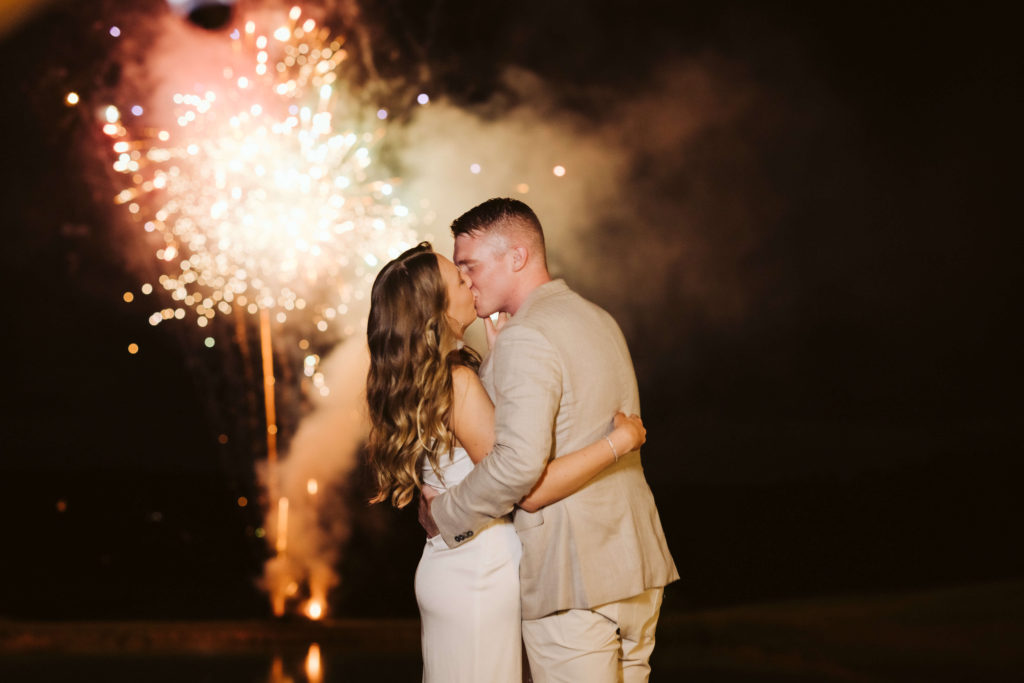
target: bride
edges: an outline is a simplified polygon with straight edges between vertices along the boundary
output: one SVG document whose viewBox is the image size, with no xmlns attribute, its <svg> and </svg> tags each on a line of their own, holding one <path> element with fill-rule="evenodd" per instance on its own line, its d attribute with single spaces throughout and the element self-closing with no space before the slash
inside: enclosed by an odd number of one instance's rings
<svg viewBox="0 0 1024 683">
<path fill-rule="evenodd" d="M 464 332 L 477 317 L 467 275 L 424 241 L 384 266 L 373 284 L 367 331 L 371 360 L 366 388 L 371 422 L 368 453 L 379 491 L 372 502 L 390 501 L 395 507 L 405 507 L 424 484 L 443 490 L 458 483 L 492 448 L 494 440 L 494 408 L 478 376 L 480 357 L 463 343 Z M 424 682 L 488 681 L 518 683 L 522 680 L 519 573 L 520 543 L 508 516 L 497 519 L 468 542 L 450 550 L 440 536 L 428 538 L 416 572 L 415 591 L 421 616 Z M 608 435 L 582 449 L 550 461 L 534 489 L 518 505 L 530 512 L 570 495 L 617 459 L 617 454 L 631 452 L 644 443 L 646 432 L 639 418 L 618 413 Z M 490 343 L 499 329 L 485 319 Z"/>
</svg>

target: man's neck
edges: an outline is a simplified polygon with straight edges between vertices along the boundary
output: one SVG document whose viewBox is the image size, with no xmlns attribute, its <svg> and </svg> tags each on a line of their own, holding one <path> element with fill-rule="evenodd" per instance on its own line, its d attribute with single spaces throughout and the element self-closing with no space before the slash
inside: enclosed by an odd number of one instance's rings
<svg viewBox="0 0 1024 683">
<path fill-rule="evenodd" d="M 523 275 L 507 308 L 507 312 L 514 316 L 522 305 L 537 288 L 553 280 L 545 268 L 544 270 Z"/>
</svg>

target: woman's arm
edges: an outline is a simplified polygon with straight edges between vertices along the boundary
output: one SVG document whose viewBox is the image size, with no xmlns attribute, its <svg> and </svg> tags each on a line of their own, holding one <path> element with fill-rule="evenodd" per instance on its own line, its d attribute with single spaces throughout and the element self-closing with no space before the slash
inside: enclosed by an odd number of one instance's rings
<svg viewBox="0 0 1024 683">
<path fill-rule="evenodd" d="M 534 512 L 541 508 L 573 494 L 600 472 L 617 461 L 619 457 L 640 447 L 646 441 L 646 431 L 639 416 L 619 412 L 614 419 L 615 427 L 611 433 L 586 447 L 550 461 L 537 483 L 528 495 L 519 503 L 519 507 L 529 512 Z"/>
<path fill-rule="evenodd" d="M 534 488 L 519 504 L 522 509 L 532 512 L 572 494 L 600 472 L 615 462 L 617 457 L 637 449 L 646 441 L 646 431 L 639 417 L 620 413 L 615 416 L 613 431 L 590 445 L 549 462 Z M 453 430 L 458 441 L 467 451 L 474 464 L 480 462 L 494 446 L 494 408 L 476 373 L 468 367 L 457 366 L 453 372 Z"/>
</svg>

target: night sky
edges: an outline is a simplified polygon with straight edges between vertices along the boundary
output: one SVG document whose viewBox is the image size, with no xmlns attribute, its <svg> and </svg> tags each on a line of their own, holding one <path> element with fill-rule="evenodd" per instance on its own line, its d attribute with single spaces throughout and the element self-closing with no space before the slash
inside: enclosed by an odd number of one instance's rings
<svg viewBox="0 0 1024 683">
<path fill-rule="evenodd" d="M 381 78 L 413 81 L 457 106 L 494 120 L 532 103 L 506 79 L 510 66 L 533 73 L 544 84 L 544 114 L 574 121 L 581 140 L 606 139 L 622 158 L 614 201 L 594 196 L 587 231 L 551 254 L 558 273 L 621 320 L 636 363 L 648 436 L 643 460 L 682 579 L 668 590 L 666 611 L 785 597 L 895 590 L 1022 576 L 1019 545 L 1020 417 L 1019 266 L 1008 237 L 1019 228 L 1021 61 L 1010 19 L 982 5 L 857 3 L 841 10 L 816 3 L 538 2 L 365 2 L 360 20 Z M 253 584 L 265 555 L 256 507 L 239 508 L 237 497 L 258 498 L 252 467 L 260 442 L 259 400 L 242 389 L 245 364 L 225 339 L 208 351 L 188 324 L 148 325 L 149 310 L 120 300 L 139 280 L 138 265 L 124 255 L 98 160 L 82 152 L 96 136 L 83 112 L 63 105 L 66 91 L 117 86 L 123 72 L 110 66 L 108 26 L 128 11 L 114 3 L 53 2 L 2 38 L 4 266 L 6 373 L 0 487 L 6 541 L 0 561 L 0 617 L 261 616 L 268 609 Z M 340 568 L 344 581 L 331 600 L 336 614 L 415 615 L 411 580 L 421 541 L 413 512 L 367 507 L 368 481 L 360 470 L 338 490 L 353 510 L 352 535 Z M 281 419 L 286 438 L 303 406 Z"/>
</svg>

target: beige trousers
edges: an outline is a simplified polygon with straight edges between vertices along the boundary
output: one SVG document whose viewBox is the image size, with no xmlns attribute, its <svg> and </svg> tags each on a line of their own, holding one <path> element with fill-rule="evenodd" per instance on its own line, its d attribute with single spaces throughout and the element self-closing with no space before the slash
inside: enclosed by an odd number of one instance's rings
<svg viewBox="0 0 1024 683">
<path fill-rule="evenodd" d="M 557 612 L 539 619 L 522 621 L 523 640 L 527 652 L 534 683 L 645 683 L 650 677 L 649 659 L 655 645 L 655 632 L 664 589 L 653 588 L 633 597 L 588 609 L 573 609 Z"/>
</svg>

